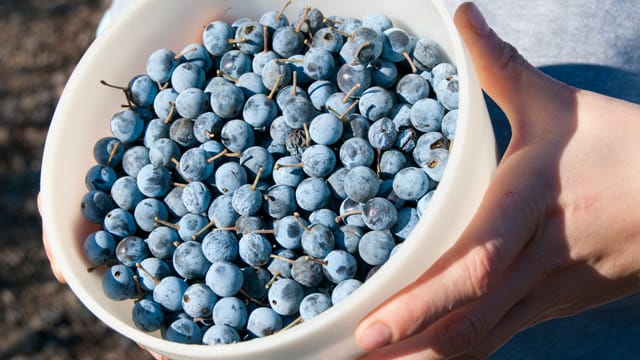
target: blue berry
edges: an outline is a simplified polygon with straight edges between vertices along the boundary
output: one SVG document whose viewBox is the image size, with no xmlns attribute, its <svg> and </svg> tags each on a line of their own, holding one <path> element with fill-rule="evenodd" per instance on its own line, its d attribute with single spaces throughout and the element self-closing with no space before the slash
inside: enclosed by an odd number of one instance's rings
<svg viewBox="0 0 640 360">
<path fill-rule="evenodd" d="M 375 153 L 370 143 L 365 139 L 358 137 L 354 137 L 346 140 L 340 147 L 339 154 L 340 159 L 345 168 L 352 169 L 359 166 L 363 166 L 367 167 L 374 163 Z"/>
<path fill-rule="evenodd" d="M 351 294 L 361 286 L 362 282 L 356 279 L 348 279 L 343 281 L 336 285 L 332 292 L 331 297 L 332 304 L 335 305 Z"/>
<path fill-rule="evenodd" d="M 356 274 L 357 268 L 357 262 L 355 257 L 350 253 L 344 250 L 337 249 L 328 253 L 324 259 L 323 272 L 327 279 L 333 283 L 337 284 L 345 280 L 353 278 Z"/>
<path fill-rule="evenodd" d="M 128 85 L 128 90 L 129 98 L 133 104 L 139 107 L 147 107 L 153 104 L 155 96 L 156 96 L 159 90 L 156 82 L 147 75 L 137 75 L 131 79 Z"/>
<path fill-rule="evenodd" d="M 113 236 L 109 233 L 103 230 L 99 230 L 89 234 L 85 239 L 83 246 L 83 251 L 86 258 L 92 265 L 101 265 L 106 263 L 114 258 L 115 254 L 116 242 Z"/>
<path fill-rule="evenodd" d="M 116 207 L 113 201 L 108 194 L 102 191 L 93 190 L 86 193 L 83 197 L 81 203 L 81 212 L 84 218 L 89 222 L 97 224 L 102 222 L 104 218 L 110 211 Z"/>
<path fill-rule="evenodd" d="M 364 233 L 364 231 L 361 227 L 352 225 L 343 225 L 334 231 L 334 235 L 336 247 L 336 249 L 344 250 L 352 254 L 356 254 L 358 249 L 358 245 L 361 238 Z"/>
<path fill-rule="evenodd" d="M 357 166 L 350 170 L 345 177 L 344 190 L 348 197 L 358 202 L 363 203 L 374 197 L 378 192 L 380 182 L 376 173 L 368 167 L 364 166 Z"/>
<path fill-rule="evenodd" d="M 164 313 L 160 305 L 149 299 L 141 299 L 135 303 L 132 310 L 132 319 L 136 327 L 141 330 L 147 332 L 152 332 L 160 329 L 164 321 Z"/>
<path fill-rule="evenodd" d="M 109 192 L 113 184 L 117 180 L 117 175 L 115 171 L 112 167 L 100 164 L 96 164 L 89 169 L 85 177 L 85 183 L 88 190 L 97 190 L 105 192 Z"/>
<path fill-rule="evenodd" d="M 133 216 L 127 211 L 120 208 L 115 208 L 102 217 L 104 218 L 103 225 L 103 229 L 107 231 L 113 235 L 117 239 L 121 239 L 127 236 L 133 235 L 137 229 L 137 227 Z"/>
<path fill-rule="evenodd" d="M 206 112 L 209 107 L 209 97 L 204 91 L 198 88 L 188 88 L 180 92 L 175 101 L 175 106 L 176 110 L 181 117 L 189 119 L 195 119 L 200 115 Z"/>
<path fill-rule="evenodd" d="M 182 309 L 182 297 L 188 286 L 184 280 L 176 276 L 167 276 L 162 279 L 159 284 L 156 285 L 153 291 L 153 300 L 162 306 L 163 309 L 173 312 L 178 311 Z"/>
<path fill-rule="evenodd" d="M 118 264 L 110 267 L 104 274 L 102 278 L 102 288 L 105 295 L 112 300 L 120 301 L 133 298 L 137 295 L 135 282 L 133 277 L 134 275 L 133 271 L 128 267 L 122 264 Z"/>
<path fill-rule="evenodd" d="M 303 232 L 301 239 L 301 243 L 304 253 L 314 258 L 323 259 L 331 251 L 335 248 L 335 240 L 331 229 L 321 224 L 313 224 Z"/>
<path fill-rule="evenodd" d="M 183 241 L 187 241 L 197 239 L 201 231 L 204 227 L 208 225 L 207 218 L 199 214 L 188 213 L 181 217 L 178 223 L 178 233 L 180 237 Z"/>
<path fill-rule="evenodd" d="M 296 189 L 296 202 L 300 208 L 309 211 L 313 211 L 322 208 L 327 205 L 330 199 L 330 190 L 325 180 L 317 177 L 310 177 L 303 180 Z"/>
<path fill-rule="evenodd" d="M 296 314 L 299 310 L 299 306 L 304 296 L 304 291 L 301 285 L 292 279 L 282 278 L 275 281 L 268 290 L 268 297 L 271 308 L 277 313 L 284 316 Z"/>
<path fill-rule="evenodd" d="M 426 38 L 421 38 L 416 43 L 412 53 L 412 57 L 415 65 L 419 70 L 430 71 L 441 62 L 443 55 L 442 51 L 437 42 L 432 39 Z"/>
<path fill-rule="evenodd" d="M 179 59 L 176 59 L 176 55 L 173 51 L 166 49 L 156 49 L 148 58 L 146 64 L 146 70 L 149 77 L 153 80 L 159 83 L 164 83 L 170 80 L 172 72 L 179 63 Z"/>
<path fill-rule="evenodd" d="M 207 329 L 203 335 L 202 343 L 206 345 L 219 345 L 236 343 L 242 341 L 237 331 L 233 328 L 229 326 L 223 325 L 214 325 Z"/>
<path fill-rule="evenodd" d="M 374 197 L 363 205 L 362 212 L 363 210 L 362 216 L 365 223 L 370 230 L 390 230 L 396 223 L 398 219 L 398 214 L 396 208 L 393 203 L 386 199 L 381 197 Z"/>
<path fill-rule="evenodd" d="M 286 249 L 297 249 L 301 247 L 301 238 L 304 231 L 303 225 L 307 226 L 306 221 L 302 219 L 298 220 L 295 216 L 289 215 L 278 220 L 275 224 L 275 241 L 281 246 Z"/>
<path fill-rule="evenodd" d="M 270 242 L 262 235 L 255 233 L 249 233 L 241 238 L 239 242 L 239 256 L 244 262 L 250 266 L 262 266 L 268 263 L 272 251 Z"/>
<path fill-rule="evenodd" d="M 397 222 L 391 230 L 394 235 L 400 239 L 406 239 L 409 235 L 419 220 L 418 212 L 415 208 L 409 207 L 405 207 L 398 210 Z"/>
<path fill-rule="evenodd" d="M 412 125 L 419 131 L 424 132 L 436 131 L 440 129 L 442 119 L 444 115 L 445 109 L 437 100 L 430 98 L 426 98 L 417 101 L 411 109 L 410 117 Z"/>
<path fill-rule="evenodd" d="M 137 112 L 130 109 L 126 109 L 120 111 L 113 115 L 110 122 L 110 128 L 113 136 L 123 143 L 132 143 L 142 135 L 144 128 L 144 122 Z"/>
<path fill-rule="evenodd" d="M 260 307 L 253 310 L 249 316 L 247 323 L 247 331 L 257 337 L 262 337 L 270 335 L 282 329 L 282 318 L 275 311 L 268 307 Z"/>
<path fill-rule="evenodd" d="M 371 121 L 375 121 L 390 116 L 395 102 L 393 94 L 389 91 L 382 87 L 374 86 L 365 90 L 360 97 L 359 108 L 360 113 Z"/>
<path fill-rule="evenodd" d="M 147 232 L 152 231 L 156 225 L 156 219 L 166 220 L 168 217 L 168 210 L 162 201 L 154 198 L 145 198 L 137 204 L 133 212 L 135 221 L 139 228 Z"/>
<path fill-rule="evenodd" d="M 182 298 L 182 310 L 190 316 L 196 318 L 203 318 L 210 317 L 214 306 L 218 299 L 217 295 L 208 287 L 204 284 L 200 283 L 196 283 L 189 286 L 185 291 Z"/>
<path fill-rule="evenodd" d="M 172 257 L 174 269 L 182 278 L 190 280 L 193 279 L 199 279 L 204 278 L 211 264 L 204 255 L 200 243 L 195 241 L 185 241 L 176 248 Z"/>
<path fill-rule="evenodd" d="M 408 167 L 399 171 L 394 178 L 393 183 L 393 190 L 400 199 L 411 201 L 416 201 L 430 190 L 431 185 L 430 181 L 426 173 L 422 169 L 414 167 Z"/>
<path fill-rule="evenodd" d="M 192 147 L 198 144 L 198 142 L 194 135 L 193 128 L 194 122 L 190 119 L 184 118 L 180 118 L 171 123 L 169 130 L 169 138 L 174 141 L 178 144 L 186 148 Z"/>
<path fill-rule="evenodd" d="M 165 226 L 158 226 L 150 232 L 147 239 L 147 243 L 150 253 L 155 257 L 159 259 L 168 259 L 172 257 L 175 250 L 174 243 L 180 240 L 176 230 Z"/>
<path fill-rule="evenodd" d="M 387 261 L 392 249 L 395 245 L 393 237 L 391 233 L 387 231 L 371 231 L 364 234 L 360 240 L 358 248 L 359 253 L 363 261 L 370 265 L 380 265 Z"/>
<path fill-rule="evenodd" d="M 304 286 L 312 288 L 318 286 L 324 279 L 322 266 L 319 262 L 313 261 L 306 256 L 298 257 L 293 264 L 291 270 L 291 276 L 293 280 Z"/>
<path fill-rule="evenodd" d="M 173 89 L 179 93 L 189 88 L 197 88 L 202 89 L 205 84 L 205 75 L 202 69 L 195 64 L 189 63 L 182 63 L 175 68 L 171 76 L 171 82 Z"/>
<path fill-rule="evenodd" d="M 136 268 L 136 272 L 140 286 L 143 290 L 152 292 L 156 285 L 165 277 L 171 275 L 171 270 L 168 264 L 163 260 L 153 257 L 148 257 L 135 264 Z"/>
<path fill-rule="evenodd" d="M 232 152 L 242 152 L 254 144 L 255 139 L 254 132 L 250 125 L 244 121 L 235 119 L 227 122 L 223 125 L 220 136 L 223 144 Z"/>
<path fill-rule="evenodd" d="M 264 196 L 263 206 L 266 212 L 271 218 L 278 219 L 291 214 L 296 210 L 295 192 L 292 187 L 285 185 L 274 185 L 268 189 Z"/>
<path fill-rule="evenodd" d="M 202 242 L 202 250 L 205 257 L 212 263 L 222 261 L 232 262 L 237 258 L 239 250 L 238 240 L 234 234 L 228 231 L 219 230 L 210 232 L 205 236 Z"/>
<path fill-rule="evenodd" d="M 125 149 L 125 148 L 121 141 L 113 137 L 105 137 L 98 140 L 94 146 L 93 150 L 93 154 L 94 158 L 98 164 L 100 164 L 114 167 L 120 165 Z"/>
<path fill-rule="evenodd" d="M 430 92 L 430 87 L 428 82 L 424 78 L 417 74 L 407 74 L 400 78 L 396 86 L 396 93 L 400 101 L 402 101 L 413 105 L 428 96 Z"/>
<path fill-rule="evenodd" d="M 247 323 L 248 313 L 246 305 L 243 301 L 236 297 L 226 297 L 218 300 L 218 302 L 214 305 L 212 317 L 215 325 L 225 325 L 238 330 L 244 328 Z"/>
<path fill-rule="evenodd" d="M 165 340 L 186 344 L 201 344 L 202 338 L 202 332 L 200 328 L 197 323 L 190 319 L 181 318 L 171 323 L 167 329 L 165 335 Z"/>
<path fill-rule="evenodd" d="M 300 304 L 299 309 L 300 315 L 304 321 L 308 321 L 320 314 L 332 306 L 331 298 L 327 295 L 319 292 L 315 292 L 308 295 L 303 298 Z"/>
<path fill-rule="evenodd" d="M 234 38 L 234 31 L 230 25 L 223 21 L 214 21 L 206 26 L 203 32 L 203 44 L 210 53 L 215 56 L 221 56 L 228 51 L 232 49 L 232 43 L 228 40 Z"/>
<path fill-rule="evenodd" d="M 436 83 L 434 90 L 436 94 L 437 100 L 448 110 L 454 110 L 458 108 L 459 96 L 459 92 L 458 75 L 452 75 L 445 78 Z"/>
<path fill-rule="evenodd" d="M 219 227 L 229 227 L 234 225 L 240 216 L 233 208 L 231 195 L 220 195 L 215 198 L 212 202 L 210 207 L 208 211 L 208 215 L 209 219 L 215 223 Z"/>
<path fill-rule="evenodd" d="M 151 164 L 148 164 L 141 168 L 137 175 L 137 184 L 138 188 L 143 195 L 150 197 L 163 197 L 169 190 L 170 173 L 165 167 L 157 167 Z"/>
<path fill-rule="evenodd" d="M 186 185 L 182 193 L 182 200 L 187 210 L 192 213 L 199 214 L 207 211 L 211 202 L 212 196 L 208 186 L 201 182 L 197 181 L 192 181 Z"/>
<path fill-rule="evenodd" d="M 118 242 L 115 253 L 117 258 L 120 263 L 126 266 L 131 267 L 135 266 L 138 263 L 149 256 L 149 252 L 146 243 L 142 238 L 135 236 L 128 236 Z"/>
</svg>

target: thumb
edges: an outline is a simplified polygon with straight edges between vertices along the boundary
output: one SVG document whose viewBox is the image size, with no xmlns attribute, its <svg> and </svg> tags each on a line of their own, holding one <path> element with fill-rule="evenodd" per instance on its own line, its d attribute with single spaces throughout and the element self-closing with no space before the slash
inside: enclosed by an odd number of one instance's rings
<svg viewBox="0 0 640 360">
<path fill-rule="evenodd" d="M 524 125 L 523 120 L 528 117 L 523 115 L 539 112 L 554 101 L 554 89 L 559 88 L 560 82 L 548 77 L 525 60 L 512 45 L 502 40 L 489 26 L 481 13 L 474 3 L 468 2 L 459 6 L 454 16 L 454 22 L 460 34 L 468 49 L 482 88 L 497 104 L 504 111 L 512 126 L 514 134 Z"/>
</svg>

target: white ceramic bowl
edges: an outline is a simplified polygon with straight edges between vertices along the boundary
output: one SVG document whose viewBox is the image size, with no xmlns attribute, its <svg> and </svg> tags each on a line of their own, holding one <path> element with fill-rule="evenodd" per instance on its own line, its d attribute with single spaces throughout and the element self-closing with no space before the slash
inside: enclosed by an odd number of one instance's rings
<svg viewBox="0 0 640 360">
<path fill-rule="evenodd" d="M 496 165 L 495 141 L 483 98 L 469 59 L 447 11 L 439 0 L 416 0 L 405 1 L 373 0 L 362 1 L 322 0 L 294 1 L 286 13 L 291 19 L 298 9 L 308 4 L 322 10 L 324 14 L 361 17 L 376 10 L 385 13 L 399 26 L 418 36 L 427 36 L 437 41 L 458 69 L 461 92 L 456 140 L 444 176 L 430 207 L 431 216 L 423 218 L 401 248 L 380 271 L 351 296 L 318 317 L 291 330 L 264 338 L 235 344 L 215 347 L 177 344 L 163 340 L 158 333 L 145 333 L 136 329 L 131 320 L 132 301 L 114 302 L 103 295 L 99 274 L 87 273 L 81 245 L 90 228 L 82 218 L 79 205 L 85 192 L 84 177 L 88 168 L 94 164 L 92 149 L 96 140 L 109 134 L 109 118 L 122 104 L 122 94 L 98 84 L 102 79 L 125 85 L 133 75 L 145 72 L 146 57 L 157 48 L 181 49 L 190 42 L 201 41 L 202 27 L 214 20 L 223 19 L 231 22 L 241 17 L 258 18 L 264 12 L 280 8 L 284 0 L 140 0 L 117 19 L 90 47 L 71 76 L 60 99 L 47 136 L 42 169 L 41 189 L 43 221 L 57 265 L 71 288 L 86 307 L 106 324 L 130 339 L 171 358 L 184 359 L 256 359 L 353 358 L 360 353 L 352 335 L 358 321 L 377 305 L 416 278 L 448 248 L 452 245 L 476 210 Z"/>
</svg>

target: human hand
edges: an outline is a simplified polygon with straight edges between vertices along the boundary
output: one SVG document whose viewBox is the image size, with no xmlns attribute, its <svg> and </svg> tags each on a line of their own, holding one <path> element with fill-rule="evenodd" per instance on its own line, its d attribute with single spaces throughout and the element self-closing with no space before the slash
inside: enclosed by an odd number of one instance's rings
<svg viewBox="0 0 640 360">
<path fill-rule="evenodd" d="M 476 214 L 454 246 L 412 284 L 393 296 L 367 316 L 356 329 L 356 338 L 360 346 L 368 352 L 365 359 L 410 358 L 433 359 L 457 357 L 485 358 L 521 330 L 552 318 L 568 316 L 638 291 L 640 267 L 640 230 L 637 217 L 640 212 L 640 154 L 637 136 L 640 131 L 640 106 L 568 86 L 548 77 L 526 62 L 512 46 L 502 41 L 487 25 L 475 5 L 467 3 L 459 7 L 453 19 L 468 48 L 482 87 L 507 115 L 512 128 L 512 139 Z"/>
</svg>

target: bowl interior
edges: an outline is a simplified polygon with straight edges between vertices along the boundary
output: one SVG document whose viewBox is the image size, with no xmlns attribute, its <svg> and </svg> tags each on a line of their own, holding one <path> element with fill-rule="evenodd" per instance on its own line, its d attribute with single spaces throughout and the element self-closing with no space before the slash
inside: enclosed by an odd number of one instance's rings
<svg viewBox="0 0 640 360">
<path fill-rule="evenodd" d="M 70 287 L 85 305 L 99 318 L 114 329 L 137 342 L 171 357 L 201 359 L 213 357 L 211 348 L 170 343 L 161 339 L 158 334 L 147 334 L 136 329 L 131 320 L 131 301 L 117 302 L 110 300 L 103 295 L 98 273 L 87 273 L 81 246 L 86 235 L 95 228 L 82 219 L 79 205 L 85 192 L 84 175 L 95 162 L 91 153 L 95 140 L 110 135 L 109 120 L 123 102 L 122 94 L 99 84 L 100 80 L 125 85 L 131 77 L 144 72 L 147 55 L 158 48 L 168 48 L 177 52 L 190 42 L 201 42 L 202 28 L 214 20 L 222 19 L 231 22 L 242 17 L 259 18 L 264 12 L 279 9 L 283 4 L 283 0 L 183 0 L 141 0 L 114 22 L 90 47 L 71 76 L 57 106 L 46 141 L 41 182 L 43 219 L 53 254 Z M 418 37 L 429 37 L 437 41 L 458 69 L 460 76 L 460 113 L 456 144 L 437 194 L 432 201 L 432 217 L 422 219 L 401 250 L 377 274 L 346 301 L 335 306 L 321 316 L 292 330 L 261 339 L 215 348 L 215 357 L 234 358 L 282 358 L 284 352 L 287 358 L 352 357 L 358 353 L 352 334 L 358 320 L 395 291 L 409 283 L 451 245 L 475 209 L 495 165 L 495 150 L 490 126 L 480 91 L 447 11 L 439 1 L 415 0 L 398 3 L 386 0 L 368 0 L 365 7 L 362 2 L 333 0 L 310 0 L 305 2 L 294 1 L 285 13 L 292 20 L 297 10 L 308 4 L 319 9 L 326 15 L 361 17 L 372 12 L 384 12 L 398 25 Z"/>
</svg>

